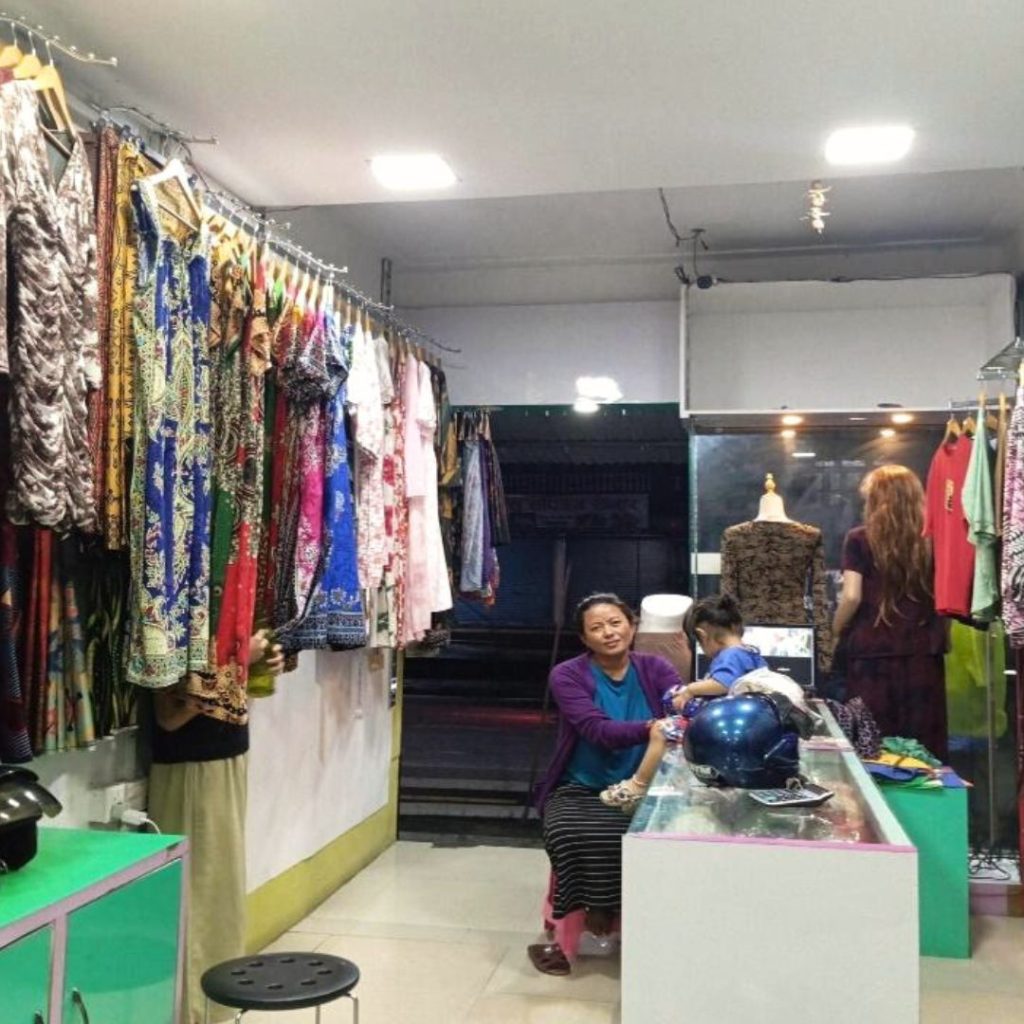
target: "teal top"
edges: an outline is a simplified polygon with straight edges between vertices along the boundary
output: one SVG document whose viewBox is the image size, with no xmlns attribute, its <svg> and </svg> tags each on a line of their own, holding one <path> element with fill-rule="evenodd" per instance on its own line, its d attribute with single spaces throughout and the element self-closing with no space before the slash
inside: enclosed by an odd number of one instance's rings
<svg viewBox="0 0 1024 1024">
<path fill-rule="evenodd" d="M 594 790 L 601 790 L 614 783 L 631 777 L 639 765 L 644 753 L 644 744 L 617 749 L 608 749 L 579 737 L 562 781 L 575 783 Z M 628 672 L 621 682 L 616 682 L 592 662 L 591 670 L 595 680 L 594 703 L 613 721 L 642 721 L 650 718 L 650 708 L 641 686 L 635 666 L 631 663 Z"/>
<path fill-rule="evenodd" d="M 995 508 L 990 449 L 987 434 L 985 409 L 979 408 L 976 424 L 976 432 L 962 494 L 963 511 L 968 525 L 968 539 L 975 548 L 975 557 L 971 617 L 980 622 L 991 622 L 998 614 L 1000 600 L 999 577 L 997 564 L 998 526 L 995 520 Z"/>
</svg>

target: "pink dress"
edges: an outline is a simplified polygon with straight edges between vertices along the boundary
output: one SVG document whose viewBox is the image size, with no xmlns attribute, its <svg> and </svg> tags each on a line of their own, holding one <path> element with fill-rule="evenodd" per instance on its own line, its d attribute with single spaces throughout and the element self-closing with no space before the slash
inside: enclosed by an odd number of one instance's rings
<svg viewBox="0 0 1024 1024">
<path fill-rule="evenodd" d="M 425 457 L 419 420 L 420 398 L 420 363 L 413 358 L 408 358 L 403 382 L 405 491 L 407 500 L 406 585 L 404 599 L 404 619 L 401 640 L 405 644 L 421 639 L 431 623 L 431 598 L 426 523 Z"/>
<path fill-rule="evenodd" d="M 352 347 L 352 362 L 348 383 L 348 403 L 355 419 L 355 435 L 357 463 L 357 525 L 360 586 L 365 590 L 374 591 L 381 583 L 387 560 L 387 539 L 384 518 L 383 462 L 384 450 L 384 418 L 376 352 L 373 338 L 365 334 L 360 324 L 356 329 Z"/>
</svg>

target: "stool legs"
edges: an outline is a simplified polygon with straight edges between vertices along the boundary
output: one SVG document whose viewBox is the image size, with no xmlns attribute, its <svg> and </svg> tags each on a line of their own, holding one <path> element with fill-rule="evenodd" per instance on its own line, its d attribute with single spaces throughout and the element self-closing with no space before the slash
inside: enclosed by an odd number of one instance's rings
<svg viewBox="0 0 1024 1024">
<path fill-rule="evenodd" d="M 353 1011 L 352 1019 L 354 1024 L 359 1024 L 359 999 L 350 993 L 346 997 L 351 1000 Z"/>
</svg>

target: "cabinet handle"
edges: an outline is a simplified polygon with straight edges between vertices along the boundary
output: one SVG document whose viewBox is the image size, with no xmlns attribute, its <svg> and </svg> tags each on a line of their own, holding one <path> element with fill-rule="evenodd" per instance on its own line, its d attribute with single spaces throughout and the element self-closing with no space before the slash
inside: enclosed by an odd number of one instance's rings
<svg viewBox="0 0 1024 1024">
<path fill-rule="evenodd" d="M 90 1024 L 90 1020 L 87 1007 L 84 998 L 78 989 L 72 989 L 72 1001 L 74 1005 L 78 1010 L 80 1015 L 82 1024 Z"/>
</svg>

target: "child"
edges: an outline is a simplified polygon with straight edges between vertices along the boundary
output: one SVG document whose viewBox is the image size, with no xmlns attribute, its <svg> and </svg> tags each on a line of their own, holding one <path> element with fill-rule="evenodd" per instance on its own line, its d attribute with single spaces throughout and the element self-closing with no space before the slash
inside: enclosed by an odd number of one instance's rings
<svg viewBox="0 0 1024 1024">
<path fill-rule="evenodd" d="M 731 596 L 722 594 L 701 600 L 688 613 L 685 631 L 695 635 L 701 649 L 710 662 L 707 677 L 687 685 L 674 687 L 665 694 L 663 702 L 677 714 L 654 722 L 651 727 L 649 745 L 642 761 L 633 777 L 608 787 L 599 796 L 607 806 L 616 806 L 628 813 L 634 811 L 645 794 L 658 768 L 668 742 L 680 742 L 687 723 L 709 700 L 725 695 L 740 678 L 757 669 L 768 667 L 758 650 L 742 643 L 744 627 L 738 604 Z"/>
</svg>

